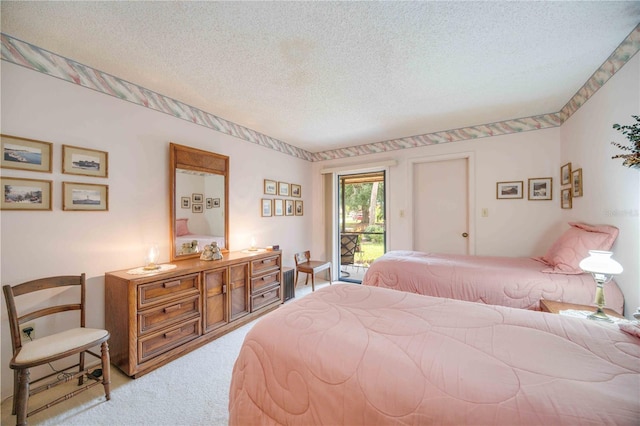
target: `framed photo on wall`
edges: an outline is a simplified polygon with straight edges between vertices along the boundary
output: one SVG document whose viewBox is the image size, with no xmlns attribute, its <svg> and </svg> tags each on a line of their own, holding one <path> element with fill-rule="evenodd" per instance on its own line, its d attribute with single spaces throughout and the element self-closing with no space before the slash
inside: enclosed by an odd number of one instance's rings
<svg viewBox="0 0 640 426">
<path fill-rule="evenodd" d="M 496 187 L 496 199 L 519 199 L 523 198 L 523 181 L 512 181 L 508 182 L 497 182 Z"/>
<path fill-rule="evenodd" d="M 206 198 L 206 204 L 205 204 L 207 209 L 209 209 L 213 208 L 213 198 Z"/>
<path fill-rule="evenodd" d="M 571 188 L 565 188 L 567 189 L 562 189 L 561 194 L 561 208 L 564 209 L 571 209 L 572 207 L 572 201 Z"/>
<path fill-rule="evenodd" d="M 186 209 L 190 208 L 190 198 L 188 197 L 181 197 L 181 208 Z"/>
<path fill-rule="evenodd" d="M 6 135 L 0 135 L 0 142 L 2 154 L 0 165 L 2 168 L 34 171 L 52 173 L 52 143 L 23 138 Z"/>
<path fill-rule="evenodd" d="M 277 195 L 277 182 L 273 180 L 264 179 L 264 194 L 271 195 Z"/>
<path fill-rule="evenodd" d="M 20 178 L 1 177 L 0 182 L 4 195 L 0 204 L 0 210 L 43 210 L 48 211 L 52 210 L 52 181 Z"/>
<path fill-rule="evenodd" d="M 106 185 L 78 183 L 74 182 L 62 182 L 63 188 L 63 210 L 68 211 L 108 211 L 108 186 Z"/>
<path fill-rule="evenodd" d="M 571 172 L 572 174 L 571 166 L 571 162 L 569 162 L 561 167 L 561 185 L 567 185 L 571 183 Z"/>
<path fill-rule="evenodd" d="M 294 215 L 294 204 L 293 200 L 285 200 L 285 214 L 286 216 L 290 216 Z"/>
<path fill-rule="evenodd" d="M 270 199 L 262 199 L 261 202 L 261 216 L 264 217 L 268 217 L 272 216 L 272 200 Z"/>
<path fill-rule="evenodd" d="M 197 193 L 192 193 L 192 203 L 203 203 L 203 194 Z"/>
<path fill-rule="evenodd" d="M 298 198 L 302 197 L 301 196 L 301 186 L 296 184 L 291 184 L 291 196 Z"/>
<path fill-rule="evenodd" d="M 213 208 L 220 208 L 221 204 L 221 199 L 219 198 L 213 198 Z"/>
<path fill-rule="evenodd" d="M 528 200 L 552 200 L 552 177 L 546 177 L 544 178 L 532 178 L 528 180 L 528 184 L 529 188 L 528 193 Z"/>
<path fill-rule="evenodd" d="M 192 212 L 195 213 L 203 213 L 203 204 L 195 203 L 193 203 L 192 206 Z"/>
<path fill-rule="evenodd" d="M 274 199 L 273 202 L 274 215 L 277 216 L 283 216 L 284 214 L 284 200 L 280 199 Z"/>
<path fill-rule="evenodd" d="M 302 216 L 303 214 L 303 201 L 301 200 L 295 200 L 295 215 L 298 216 Z"/>
<path fill-rule="evenodd" d="M 572 172 L 572 198 L 582 197 L 583 193 L 582 171 L 581 167 Z"/>
<path fill-rule="evenodd" d="M 62 145 L 62 173 L 68 174 L 101 177 L 108 177 L 108 153 L 103 151 L 96 150 L 65 145 Z"/>
<path fill-rule="evenodd" d="M 278 182 L 278 195 L 283 196 L 289 196 L 289 184 L 284 182 Z"/>
</svg>

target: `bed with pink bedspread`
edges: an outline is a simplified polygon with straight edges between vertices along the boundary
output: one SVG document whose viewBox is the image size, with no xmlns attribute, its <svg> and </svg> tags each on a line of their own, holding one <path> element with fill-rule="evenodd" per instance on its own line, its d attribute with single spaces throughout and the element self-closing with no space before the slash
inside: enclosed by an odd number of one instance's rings
<svg viewBox="0 0 640 426">
<path fill-rule="evenodd" d="M 636 424 L 640 418 L 640 338 L 622 331 L 615 325 L 547 313 L 424 296 L 380 288 L 348 284 L 334 284 L 286 305 L 260 319 L 247 335 L 235 364 L 230 388 L 229 425 L 283 424 L 296 425 L 451 424 L 554 424 Z"/>
<path fill-rule="evenodd" d="M 544 273 L 545 265 L 531 258 L 450 255 L 409 251 L 390 251 L 374 261 L 367 271 L 362 281 L 362 285 L 381 287 L 421 294 L 525 309 L 540 310 L 540 299 L 544 299 L 584 305 L 593 305 L 596 287 L 595 283 L 591 275 L 586 273 L 576 274 Z M 605 285 L 605 295 L 606 307 L 623 314 L 624 296 L 614 280 Z"/>
</svg>

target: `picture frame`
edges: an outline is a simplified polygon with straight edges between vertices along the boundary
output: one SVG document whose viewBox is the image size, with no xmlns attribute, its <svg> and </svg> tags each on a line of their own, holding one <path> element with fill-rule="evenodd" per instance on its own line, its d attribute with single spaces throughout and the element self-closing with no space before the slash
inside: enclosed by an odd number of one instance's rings
<svg viewBox="0 0 640 426">
<path fill-rule="evenodd" d="M 298 216 L 303 216 L 303 201 L 301 200 L 295 200 L 295 215 Z"/>
<path fill-rule="evenodd" d="M 561 167 L 560 171 L 561 179 L 561 185 L 567 185 L 571 183 L 572 170 L 571 166 L 571 162 L 570 162 L 562 166 Z"/>
<path fill-rule="evenodd" d="M 203 194 L 197 193 L 192 193 L 192 203 L 203 203 Z"/>
<path fill-rule="evenodd" d="M 185 209 L 189 209 L 190 207 L 190 197 L 181 197 L 181 208 Z"/>
<path fill-rule="evenodd" d="M 213 198 L 206 198 L 206 208 L 209 209 L 213 208 Z"/>
<path fill-rule="evenodd" d="M 63 202 L 63 211 L 108 211 L 108 185 L 98 184 L 91 184 L 75 182 L 62 182 Z"/>
<path fill-rule="evenodd" d="M 67 174 L 99 177 L 108 178 L 108 153 L 104 151 L 67 145 L 62 145 L 62 173 Z"/>
<path fill-rule="evenodd" d="M 550 177 L 545 177 L 543 178 L 532 178 L 528 179 L 528 200 L 552 200 L 552 183 L 553 179 Z"/>
<path fill-rule="evenodd" d="M 509 181 L 507 182 L 497 182 L 496 187 L 496 199 L 523 199 L 523 181 Z"/>
<path fill-rule="evenodd" d="M 193 203 L 192 206 L 192 213 L 203 213 L 203 204 L 199 203 Z"/>
<path fill-rule="evenodd" d="M 52 181 L 48 180 L 29 179 L 23 178 L 0 177 L 0 182 L 4 195 L 0 203 L 0 210 L 33 210 L 52 211 Z"/>
<path fill-rule="evenodd" d="M 572 192 L 572 198 L 583 197 L 582 168 L 578 168 L 572 172 L 571 186 Z"/>
<path fill-rule="evenodd" d="M 287 199 L 289 200 L 285 200 L 285 215 L 288 216 L 293 216 L 294 214 L 294 204 L 293 200 Z"/>
<path fill-rule="evenodd" d="M 278 182 L 278 195 L 283 196 L 289 196 L 289 183 L 282 182 Z"/>
<path fill-rule="evenodd" d="M 284 214 L 284 200 L 280 199 L 275 199 L 274 198 L 273 203 L 274 216 L 283 216 Z"/>
<path fill-rule="evenodd" d="M 272 200 L 270 199 L 263 199 L 265 198 L 261 199 L 261 216 L 264 217 L 268 217 L 272 216 Z"/>
<path fill-rule="evenodd" d="M 0 163 L 0 168 L 24 170 L 49 173 L 52 173 L 52 143 L 37 140 L 2 134 L 0 137 L 0 149 L 2 153 Z"/>
<path fill-rule="evenodd" d="M 292 197 L 301 198 L 301 186 L 296 184 L 291 184 L 290 188 L 291 190 L 291 195 Z"/>
<path fill-rule="evenodd" d="M 277 182 L 273 180 L 265 179 L 264 180 L 264 194 L 271 195 L 277 195 Z"/>
<path fill-rule="evenodd" d="M 213 198 L 213 208 L 220 208 L 221 204 L 221 199 L 219 198 Z"/>
<path fill-rule="evenodd" d="M 564 209 L 571 209 L 572 207 L 572 199 L 571 188 L 566 188 L 561 190 L 561 208 Z"/>
</svg>

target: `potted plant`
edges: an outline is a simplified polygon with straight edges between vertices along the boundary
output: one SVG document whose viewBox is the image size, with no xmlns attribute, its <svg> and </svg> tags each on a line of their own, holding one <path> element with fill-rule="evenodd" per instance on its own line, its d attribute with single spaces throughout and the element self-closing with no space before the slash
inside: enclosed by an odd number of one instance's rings
<svg viewBox="0 0 640 426">
<path fill-rule="evenodd" d="M 615 146 L 625 151 L 631 151 L 627 154 L 619 154 L 612 157 L 612 159 L 620 158 L 624 158 L 623 166 L 640 169 L 640 116 L 633 115 L 632 117 L 636 120 L 636 124 L 628 125 L 613 124 L 613 128 L 621 132 L 631 142 L 631 146 L 624 145 L 616 142 L 610 142 Z"/>
</svg>

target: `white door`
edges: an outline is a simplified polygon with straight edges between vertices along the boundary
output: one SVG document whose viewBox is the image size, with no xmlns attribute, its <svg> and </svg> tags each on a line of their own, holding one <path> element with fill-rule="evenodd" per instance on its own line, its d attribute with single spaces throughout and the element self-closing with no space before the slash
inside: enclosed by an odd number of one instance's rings
<svg viewBox="0 0 640 426">
<path fill-rule="evenodd" d="M 413 164 L 413 221 L 414 235 L 413 242 L 414 250 L 426 252 L 432 252 L 452 254 L 469 254 L 468 174 L 468 158 L 458 158 L 428 162 L 417 162 Z"/>
</svg>

